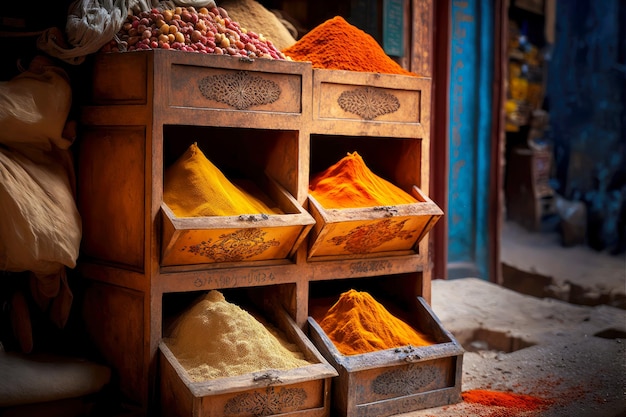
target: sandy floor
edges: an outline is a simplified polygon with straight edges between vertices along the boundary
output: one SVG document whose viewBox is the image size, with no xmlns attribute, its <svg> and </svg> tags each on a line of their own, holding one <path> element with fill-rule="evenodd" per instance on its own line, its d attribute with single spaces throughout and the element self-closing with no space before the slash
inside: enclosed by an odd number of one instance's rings
<svg viewBox="0 0 626 417">
<path fill-rule="evenodd" d="M 468 416 L 503 417 L 508 416 L 599 417 L 626 416 L 626 310 L 605 306 L 579 306 L 557 300 L 532 297 L 474 278 L 433 282 L 433 310 L 444 325 L 466 349 L 463 365 L 462 391 L 485 389 L 529 395 L 542 399 L 544 403 L 542 407 L 529 411 L 508 407 L 488 406 L 464 402 L 457 404 L 409 413 L 401 416 L 441 416 L 445 417 Z"/>
</svg>

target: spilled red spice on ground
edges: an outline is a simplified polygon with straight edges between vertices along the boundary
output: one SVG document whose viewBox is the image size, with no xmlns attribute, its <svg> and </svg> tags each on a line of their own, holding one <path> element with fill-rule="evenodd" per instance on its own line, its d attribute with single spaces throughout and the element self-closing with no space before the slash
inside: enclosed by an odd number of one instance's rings
<svg viewBox="0 0 626 417">
<path fill-rule="evenodd" d="M 489 411 L 488 417 L 511 417 L 529 412 L 540 411 L 551 404 L 550 400 L 528 395 L 482 389 L 474 389 L 462 393 L 463 401 L 467 403 L 493 407 L 502 407 L 503 409 Z"/>
</svg>

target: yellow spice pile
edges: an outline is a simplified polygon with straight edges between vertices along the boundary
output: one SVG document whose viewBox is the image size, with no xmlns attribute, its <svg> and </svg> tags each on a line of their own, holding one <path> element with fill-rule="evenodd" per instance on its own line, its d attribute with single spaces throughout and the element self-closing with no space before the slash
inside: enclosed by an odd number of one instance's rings
<svg viewBox="0 0 626 417">
<path fill-rule="evenodd" d="M 279 214 L 283 212 L 278 208 L 271 208 L 259 198 L 234 184 L 213 164 L 206 157 L 195 142 L 187 150 L 175 163 L 166 170 L 164 178 L 164 187 L 163 200 L 177 217 L 232 216 L 247 214 Z"/>
<path fill-rule="evenodd" d="M 167 342 L 172 352 L 187 371 L 192 381 L 198 382 L 216 378 L 235 376 L 270 369 L 286 370 L 308 365 L 310 364 L 294 344 L 288 343 L 277 330 L 263 324 L 249 313 L 238 306 L 227 301 L 221 292 L 213 289 L 203 297 L 178 319 L 171 336 Z"/>
</svg>

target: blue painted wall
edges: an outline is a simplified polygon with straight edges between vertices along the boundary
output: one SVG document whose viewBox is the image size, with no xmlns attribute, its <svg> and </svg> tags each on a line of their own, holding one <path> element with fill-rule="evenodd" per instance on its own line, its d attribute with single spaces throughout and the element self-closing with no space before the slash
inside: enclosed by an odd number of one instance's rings
<svg viewBox="0 0 626 417">
<path fill-rule="evenodd" d="M 472 276 L 490 280 L 488 273 L 488 230 L 487 213 L 490 157 L 493 63 L 493 6 L 491 0 L 452 1 L 451 57 L 450 80 L 450 135 L 449 149 L 450 159 L 448 223 L 448 278 Z"/>
</svg>

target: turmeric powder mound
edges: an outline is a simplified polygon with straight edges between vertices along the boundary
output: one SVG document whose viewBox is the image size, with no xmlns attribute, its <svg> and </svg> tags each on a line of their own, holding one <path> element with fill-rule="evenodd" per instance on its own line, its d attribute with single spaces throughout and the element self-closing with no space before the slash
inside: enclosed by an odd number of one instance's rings
<svg viewBox="0 0 626 417">
<path fill-rule="evenodd" d="M 337 16 L 322 23 L 303 36 L 293 45 L 282 50 L 283 54 L 295 61 L 306 61 L 311 62 L 313 68 L 365 72 L 398 74 L 403 75 L 416 76 L 416 74 L 406 70 L 387 55 L 375 39 L 369 34 L 347 22 L 343 17 Z"/>
<path fill-rule="evenodd" d="M 410 204 L 418 202 L 415 198 L 390 182 L 378 176 L 369 169 L 360 155 L 356 152 L 350 153 L 335 164 L 314 176 L 310 183 L 309 188 L 311 195 L 324 207 L 328 209 L 339 208 L 355 208 L 404 204 Z"/>
<path fill-rule="evenodd" d="M 341 294 L 340 298 L 328 311 L 319 324 L 342 355 L 352 355 L 405 346 L 425 346 L 434 344 L 430 337 L 419 332 L 403 321 L 391 314 L 383 305 L 379 303 L 367 292 L 360 292 L 353 289 Z"/>
<path fill-rule="evenodd" d="M 281 209 L 268 207 L 264 202 L 231 182 L 227 178 L 217 167 L 208 160 L 195 142 L 187 150 L 175 163 L 166 170 L 164 177 L 164 186 L 163 199 L 177 217 L 228 216 L 234 216 L 244 214 L 274 214 L 281 213 Z"/>
<path fill-rule="evenodd" d="M 213 289 L 196 302 L 175 322 L 171 336 L 166 342 L 182 366 L 188 373 L 191 380 L 198 382 L 216 378 L 235 376 L 270 369 L 288 370 L 311 364 L 298 349 L 296 345 L 288 342 L 278 330 L 269 325 L 265 325 L 249 313 L 238 306 L 227 301 L 222 293 Z"/>
</svg>

